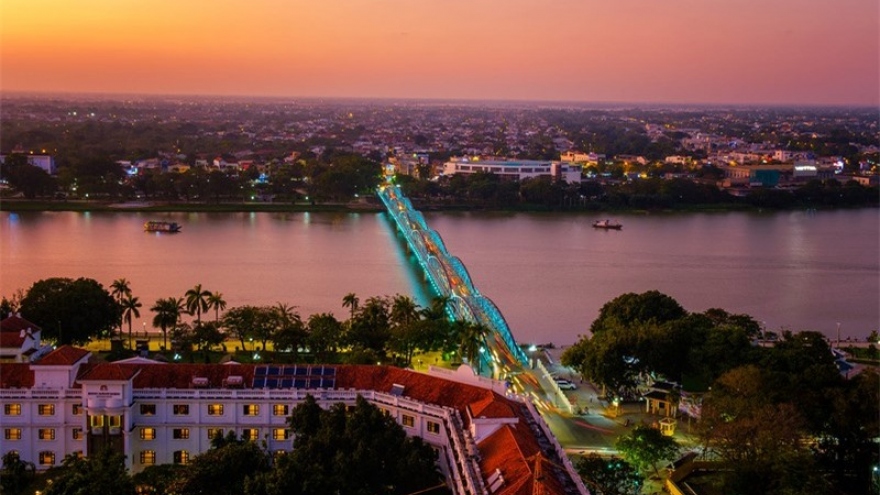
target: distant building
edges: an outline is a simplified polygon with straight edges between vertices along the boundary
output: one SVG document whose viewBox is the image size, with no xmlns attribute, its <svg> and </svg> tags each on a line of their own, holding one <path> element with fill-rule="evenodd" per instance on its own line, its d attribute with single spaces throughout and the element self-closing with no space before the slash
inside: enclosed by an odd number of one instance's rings
<svg viewBox="0 0 880 495">
<path fill-rule="evenodd" d="M 40 168 L 49 174 L 54 175 L 57 171 L 56 165 L 53 156 L 44 154 L 38 155 L 20 153 L 25 155 L 29 164 Z M 4 164 L 6 159 L 10 155 L 0 155 L 0 164 Z"/>
<path fill-rule="evenodd" d="M 556 180 L 562 180 L 569 183 L 581 183 L 581 167 L 577 165 L 554 161 L 524 160 L 514 160 L 454 158 L 444 164 L 444 175 L 465 174 L 471 174 L 479 172 L 484 172 L 519 180 L 538 177 L 550 177 Z"/>
<path fill-rule="evenodd" d="M 13 362 L 20 363 L 29 362 L 39 356 L 41 349 L 41 328 L 15 313 L 0 321 L 0 362 Z"/>
<path fill-rule="evenodd" d="M 85 454 L 107 447 L 125 455 L 127 468 L 135 472 L 157 464 L 185 464 L 210 447 L 212 438 L 231 432 L 242 438 L 263 442 L 270 452 L 278 453 L 293 450 L 295 441 L 286 421 L 295 406 L 310 394 L 324 408 L 339 402 L 352 406 L 359 395 L 397 421 L 408 435 L 420 437 L 439 453 L 438 466 L 453 494 L 516 495 L 530 493 L 589 495 L 566 454 L 529 400 L 507 395 L 503 383 L 477 376 L 466 366 L 454 371 L 432 368 L 428 374 L 388 366 L 320 365 L 171 364 L 139 358 L 113 363 L 91 361 L 90 351 L 64 345 L 34 363 L 0 363 L 0 401 L 4 405 L 0 423 L 3 433 L 0 454 L 16 451 L 23 461 L 34 462 L 40 471 L 59 465 L 66 454 Z"/>
</svg>

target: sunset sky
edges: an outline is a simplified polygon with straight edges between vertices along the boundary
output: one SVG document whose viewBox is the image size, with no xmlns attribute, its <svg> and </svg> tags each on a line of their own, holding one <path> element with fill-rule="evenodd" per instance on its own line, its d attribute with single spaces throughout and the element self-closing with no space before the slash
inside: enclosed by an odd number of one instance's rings
<svg viewBox="0 0 880 495">
<path fill-rule="evenodd" d="M 565 100 L 596 102 L 729 103 L 742 104 L 880 104 L 880 41 L 877 0 L 169 0 L 3 0 L 0 14 L 2 21 L 2 90 L 15 91 L 468 99 Z"/>
</svg>

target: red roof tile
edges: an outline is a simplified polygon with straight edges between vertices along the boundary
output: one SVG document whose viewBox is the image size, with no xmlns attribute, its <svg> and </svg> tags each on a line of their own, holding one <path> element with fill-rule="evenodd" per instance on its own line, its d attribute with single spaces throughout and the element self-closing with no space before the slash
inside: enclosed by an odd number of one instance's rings
<svg viewBox="0 0 880 495">
<path fill-rule="evenodd" d="M 524 420 L 513 426 L 504 426 L 477 445 L 482 455 L 480 465 L 484 479 L 487 479 L 498 469 L 505 482 L 492 495 L 566 494 L 566 489 L 553 471 L 563 469 L 556 466 L 544 456 Z"/>
<path fill-rule="evenodd" d="M 99 381 L 125 381 L 129 380 L 136 375 L 139 371 L 136 366 L 115 364 L 113 363 L 96 363 L 93 365 L 82 368 L 77 379 L 79 381 L 88 381 L 92 380 Z"/>
<path fill-rule="evenodd" d="M 37 331 L 42 330 L 37 325 L 17 315 L 12 315 L 0 321 L 0 332 L 4 333 L 11 332 L 20 333 L 21 330 L 26 330 Z"/>
<path fill-rule="evenodd" d="M 34 384 L 34 374 L 28 363 L 0 363 L 0 388 L 31 388 Z"/>
<path fill-rule="evenodd" d="M 507 418 L 516 416 L 508 401 L 495 400 L 495 397 L 489 397 L 468 405 L 469 410 L 472 417 L 477 418 L 483 417 L 488 418 Z"/>
<path fill-rule="evenodd" d="M 40 365 L 72 365 L 79 361 L 87 355 L 90 354 L 87 350 L 66 345 L 64 345 L 51 352 L 33 364 Z"/>
</svg>

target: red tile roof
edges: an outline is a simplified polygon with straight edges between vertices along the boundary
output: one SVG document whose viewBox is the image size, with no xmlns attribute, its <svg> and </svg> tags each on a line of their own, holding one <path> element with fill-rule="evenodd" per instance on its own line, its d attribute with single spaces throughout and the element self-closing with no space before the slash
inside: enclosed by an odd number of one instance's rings
<svg viewBox="0 0 880 495">
<path fill-rule="evenodd" d="M 64 345 L 56 349 L 37 361 L 35 365 L 73 365 L 87 355 L 90 354 L 87 350 L 66 345 Z"/>
<path fill-rule="evenodd" d="M 99 381 L 125 381 L 129 380 L 137 374 L 139 370 L 136 366 L 126 365 L 122 365 L 111 363 L 98 363 L 91 365 L 86 365 L 81 369 L 77 381 L 88 381 L 92 380 Z"/>
<path fill-rule="evenodd" d="M 21 330 L 26 330 L 37 331 L 42 330 L 37 325 L 17 315 L 12 315 L 0 321 L 0 332 L 4 333 L 11 332 L 20 333 Z"/>
<path fill-rule="evenodd" d="M 0 335 L 0 347 L 5 348 L 19 348 L 19 350 L 26 339 L 19 334 L 21 333 L 13 332 L 2 332 Z"/>
<path fill-rule="evenodd" d="M 28 363 L 0 363 L 0 388 L 30 388 L 34 386 L 34 374 Z"/>
<path fill-rule="evenodd" d="M 518 424 L 511 426 L 504 426 L 477 445 L 482 455 L 480 464 L 483 477 L 487 479 L 498 469 L 505 482 L 492 495 L 512 495 L 563 494 L 567 491 L 553 471 L 564 468 L 555 465 L 545 457 L 523 419 Z"/>
</svg>

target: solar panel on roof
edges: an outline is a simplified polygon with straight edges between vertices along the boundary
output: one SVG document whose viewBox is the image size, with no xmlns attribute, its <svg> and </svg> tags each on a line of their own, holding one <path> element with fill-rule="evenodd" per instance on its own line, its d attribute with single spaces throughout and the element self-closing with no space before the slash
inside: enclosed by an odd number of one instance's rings
<svg viewBox="0 0 880 495">
<path fill-rule="evenodd" d="M 269 388 L 277 388 L 278 384 L 278 380 L 275 378 L 270 378 L 266 380 L 266 387 Z"/>
<path fill-rule="evenodd" d="M 265 385 L 266 381 L 267 380 L 263 377 L 259 378 L 254 378 L 253 387 L 254 388 L 263 388 Z"/>
<path fill-rule="evenodd" d="M 263 366 L 260 366 L 255 368 L 255 376 L 265 376 L 267 373 L 267 367 Z"/>
<path fill-rule="evenodd" d="M 335 388 L 335 378 L 324 378 L 322 381 L 322 386 L 325 388 Z"/>
<path fill-rule="evenodd" d="M 283 370 L 282 374 L 286 376 L 289 375 L 294 375 L 296 371 L 297 366 L 287 366 L 283 368 Z"/>
<path fill-rule="evenodd" d="M 308 367 L 304 366 L 297 366 L 296 369 L 295 374 L 298 376 L 305 376 L 309 374 L 309 370 Z"/>
<path fill-rule="evenodd" d="M 308 383 L 307 388 L 312 389 L 320 388 L 321 386 L 321 380 L 319 379 L 313 379 L 315 378 L 308 380 Z"/>
<path fill-rule="evenodd" d="M 335 367 L 331 367 L 327 366 L 329 367 L 323 367 L 322 372 L 323 376 L 334 376 L 336 375 L 336 371 Z"/>
<path fill-rule="evenodd" d="M 269 366 L 268 369 L 267 375 L 278 375 L 279 373 L 279 368 L 276 366 Z"/>
<path fill-rule="evenodd" d="M 283 378 L 280 382 L 280 387 L 283 388 L 292 388 L 294 379 L 292 378 Z"/>
<path fill-rule="evenodd" d="M 307 379 L 303 378 L 296 378 L 294 381 L 294 388 L 298 389 L 302 389 L 307 387 Z"/>
</svg>

